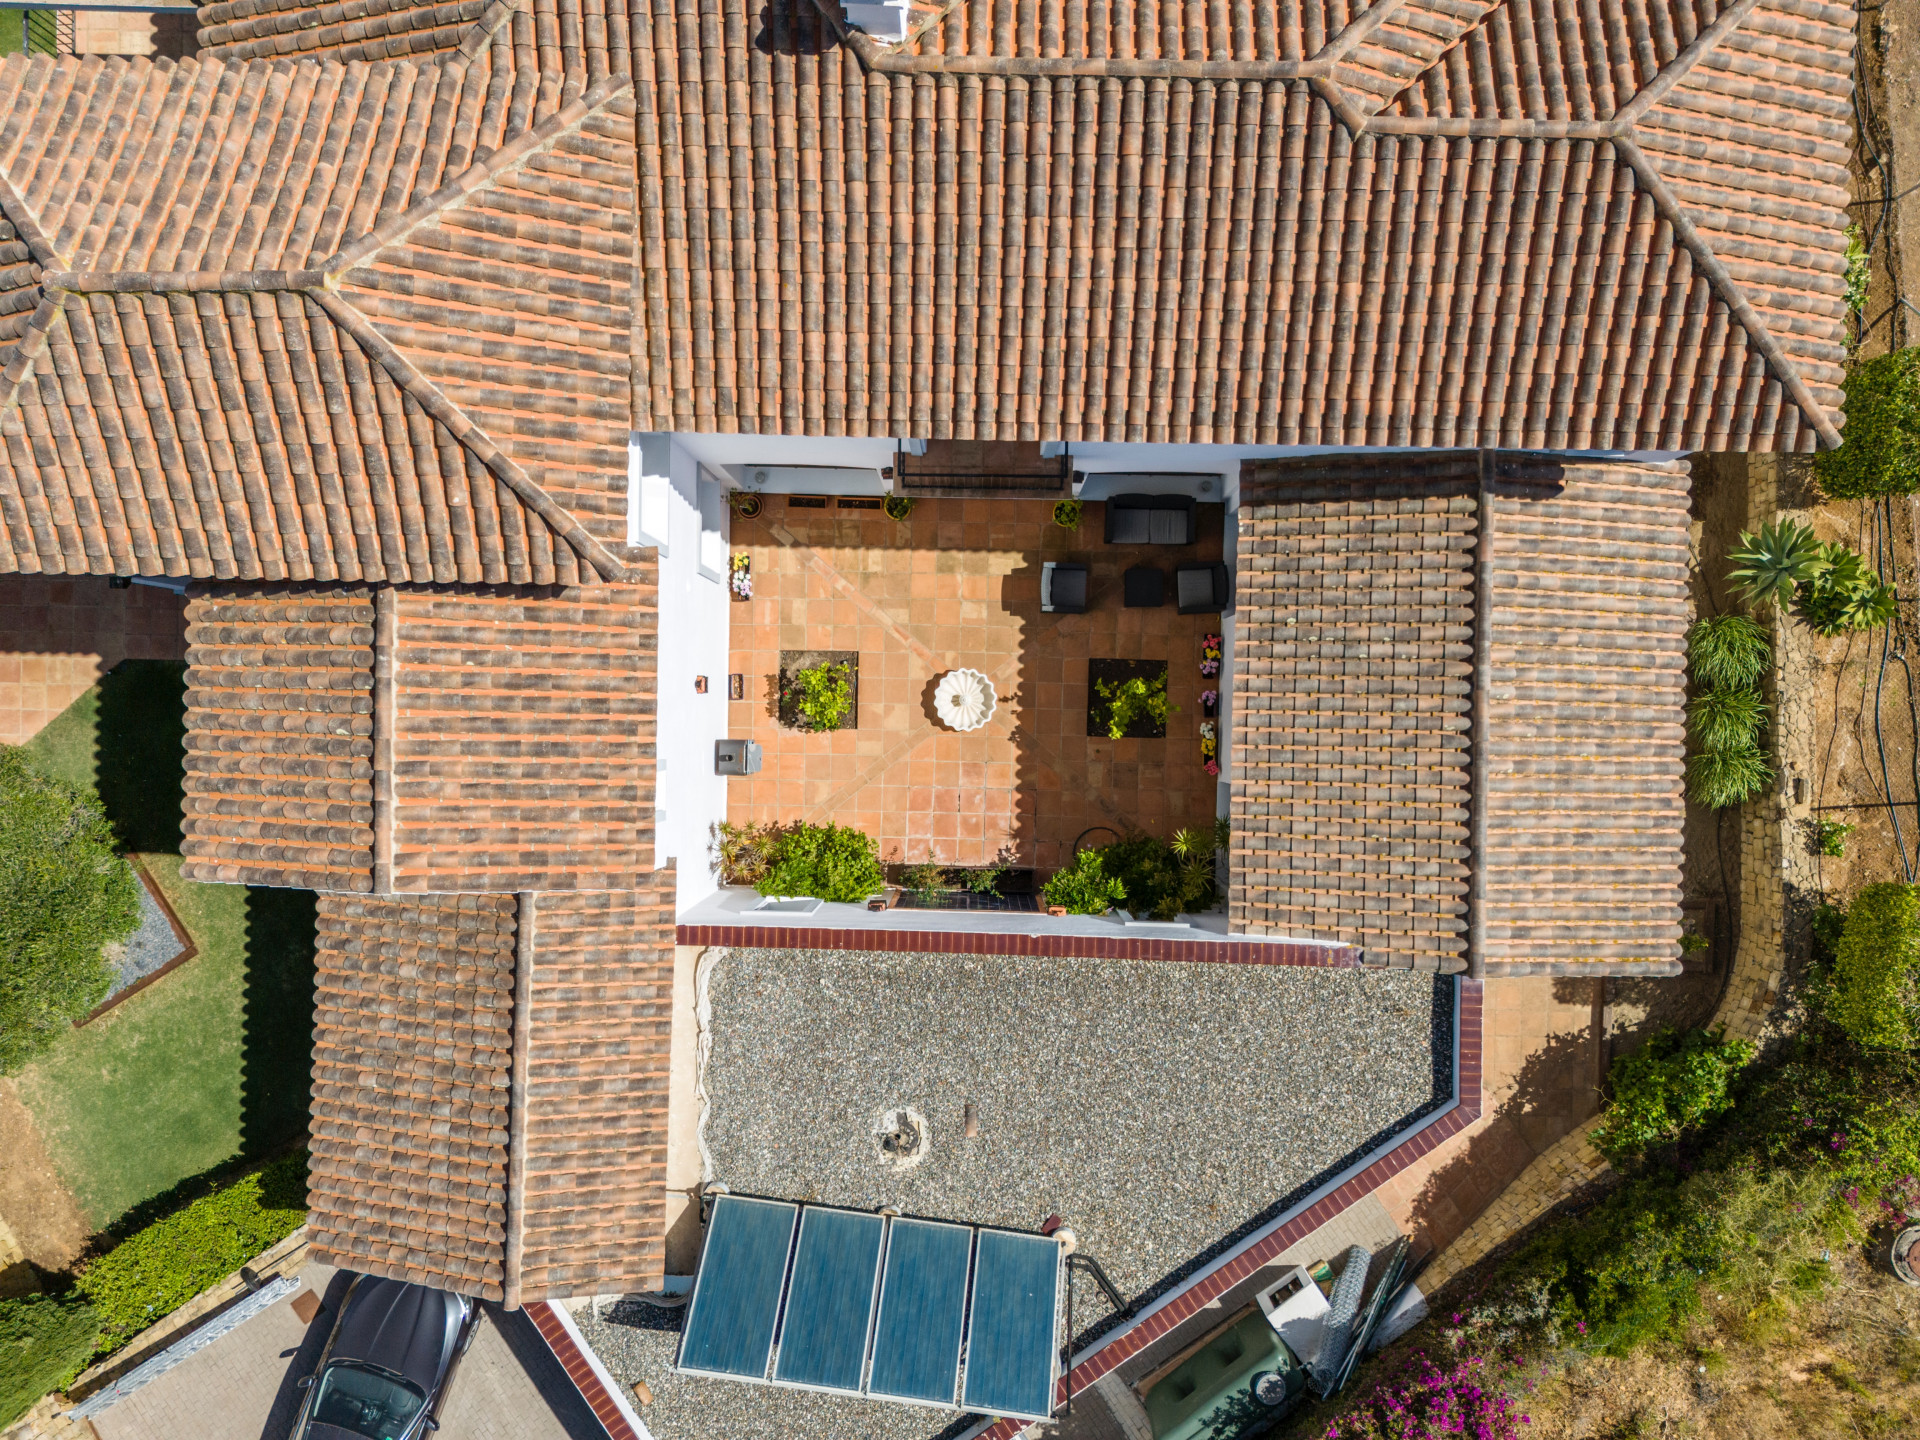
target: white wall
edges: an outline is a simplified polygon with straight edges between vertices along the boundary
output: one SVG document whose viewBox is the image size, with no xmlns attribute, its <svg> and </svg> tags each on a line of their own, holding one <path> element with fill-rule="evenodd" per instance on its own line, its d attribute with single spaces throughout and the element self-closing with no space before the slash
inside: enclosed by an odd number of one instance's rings
<svg viewBox="0 0 1920 1440">
<path fill-rule="evenodd" d="M 682 912 L 717 889 L 709 858 L 710 827 L 726 816 L 727 780 L 714 773 L 714 745 L 727 731 L 730 603 L 723 562 L 718 581 L 701 572 L 700 468 L 694 456 L 674 439 L 634 436 L 630 446 L 630 535 L 635 534 L 637 494 L 643 485 L 653 490 L 650 518 L 667 533 L 637 538 L 636 544 L 664 540 L 660 555 L 655 803 L 656 865 L 677 861 L 677 910 Z M 694 676 L 706 675 L 708 693 L 696 694 Z M 718 511 L 723 537 L 731 515 L 723 504 Z"/>
</svg>

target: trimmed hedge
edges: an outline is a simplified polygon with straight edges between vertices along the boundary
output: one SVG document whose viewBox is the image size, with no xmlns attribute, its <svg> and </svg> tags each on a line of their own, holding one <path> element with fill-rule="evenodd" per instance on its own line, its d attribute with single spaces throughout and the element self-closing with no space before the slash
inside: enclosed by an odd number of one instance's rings
<svg viewBox="0 0 1920 1440">
<path fill-rule="evenodd" d="M 1601 1123 L 1590 1133 L 1593 1144 L 1616 1165 L 1639 1155 L 1649 1148 L 1724 1113 L 1731 1106 L 1731 1079 L 1753 1058 L 1754 1046 L 1741 1040 L 1725 1041 L 1722 1031 L 1681 1031 L 1669 1028 L 1652 1035 L 1640 1050 L 1615 1060 L 1611 1069 L 1612 1097 Z"/>
<path fill-rule="evenodd" d="M 1842 499 L 1910 494 L 1920 487 L 1920 347 L 1909 347 L 1856 363 L 1844 380 L 1846 423 L 1842 447 L 1816 455 L 1815 470 L 1821 489 L 1831 498 Z"/>
<path fill-rule="evenodd" d="M 0 1299 L 0 1429 L 12 1423 L 44 1395 L 67 1385 L 85 1368 L 94 1352 L 101 1325 L 96 1308 L 81 1297 L 30 1295 L 22 1298 Z"/>
<path fill-rule="evenodd" d="M 1912 1015 L 1915 1000 L 1909 983 L 1920 963 L 1920 890 L 1905 884 L 1890 882 L 1867 885 L 1849 905 L 1836 952 L 1830 1016 L 1857 1044 L 1869 1049 L 1909 1047 L 1916 1041 Z"/>
<path fill-rule="evenodd" d="M 113 975 L 102 955 L 103 946 L 132 934 L 138 923 L 137 880 L 118 852 L 116 838 L 98 800 L 33 769 L 20 749 L 0 746 L 0 954 L 7 962 L 0 969 L 0 1075 L 16 1072 L 108 995 Z"/>
<path fill-rule="evenodd" d="M 78 1291 L 98 1308 L 102 1351 L 111 1350 L 283 1239 L 306 1221 L 307 1156 L 304 1150 L 272 1162 L 201 1197 L 175 1213 L 140 1230 L 88 1265 L 78 1280 Z"/>
</svg>

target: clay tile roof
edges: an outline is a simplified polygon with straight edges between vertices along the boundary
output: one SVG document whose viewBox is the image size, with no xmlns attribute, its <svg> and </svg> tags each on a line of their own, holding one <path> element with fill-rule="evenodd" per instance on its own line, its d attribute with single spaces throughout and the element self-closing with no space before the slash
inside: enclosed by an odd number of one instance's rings
<svg viewBox="0 0 1920 1440">
<path fill-rule="evenodd" d="M 632 96 L 624 75 L 576 85 L 516 70 L 501 14 L 496 31 L 444 64 L 157 62 L 10 56 L 0 66 L 0 206 L 11 228 L 0 292 L 0 570 L 166 574 L 249 580 L 570 584 L 622 575 L 632 235 Z"/>
<path fill-rule="evenodd" d="M 598 895 L 370 897 L 323 894 L 319 899 L 309 1225 L 316 1255 L 330 1263 L 513 1303 L 574 1294 L 656 1289 L 663 1273 L 666 1108 L 673 954 L 670 878 L 667 886 Z"/>
<path fill-rule="evenodd" d="M 981 438 L 1670 450 L 1808 448 L 1839 440 L 1852 11 L 1813 0 L 1596 7 L 1579 0 L 1380 0 L 1372 5 L 1093 6 L 978 0 L 922 9 L 917 37 L 894 47 L 845 28 L 835 0 L 706 0 L 698 12 L 633 12 L 644 305 L 637 357 L 642 429 Z M 1424 98 L 1464 87 L 1479 108 L 1463 117 Z"/>
<path fill-rule="evenodd" d="M 1477 957 L 1489 973 L 1636 974 L 1678 970 L 1689 472 L 1684 462 L 1607 462 L 1489 452 L 1472 452 L 1251 461 L 1243 469 L 1235 643 L 1232 923 L 1235 930 L 1338 940 L 1365 948 L 1373 962 L 1449 971 Z M 1476 592 L 1475 555 L 1483 517 L 1494 535 L 1484 599 Z M 1476 681 L 1476 641 L 1484 640 L 1486 672 Z M 1484 706 L 1483 731 L 1475 729 L 1474 694 Z"/>
<path fill-rule="evenodd" d="M 322 587 L 219 587 L 189 602 L 186 767 L 182 849 L 190 879 L 361 893 L 619 891 L 652 883 L 655 590 L 650 565 L 636 563 L 633 581 L 578 590 L 435 590 Z"/>
</svg>

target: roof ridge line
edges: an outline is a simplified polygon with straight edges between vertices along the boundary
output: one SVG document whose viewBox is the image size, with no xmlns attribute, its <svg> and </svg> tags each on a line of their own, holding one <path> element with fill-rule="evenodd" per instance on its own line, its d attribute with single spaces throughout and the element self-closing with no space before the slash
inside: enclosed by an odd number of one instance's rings
<svg viewBox="0 0 1920 1440">
<path fill-rule="evenodd" d="M 1843 438 L 1779 342 L 1745 296 L 1743 290 L 1687 216 L 1662 175 L 1637 144 L 1630 127 L 1612 140 L 1618 152 L 1630 167 L 1663 218 L 1671 225 L 1676 240 L 1688 251 L 1698 269 L 1760 351 L 1809 424 L 1829 447 L 1838 448 Z M 1741 0 L 1750 8 L 1754 0 Z"/>
<path fill-rule="evenodd" d="M 1332 63 L 1344 59 L 1377 28 L 1406 4 L 1406 0 L 1374 0 L 1373 4 L 1359 15 L 1354 17 L 1311 58 Z"/>
<path fill-rule="evenodd" d="M 812 0 L 817 10 L 865 69 L 882 73 L 1052 78 L 1187 79 L 1258 82 L 1303 79 L 1330 73 L 1334 61 L 1318 58 L 1276 61 L 1132 59 L 1084 57 L 1014 57 L 987 55 L 907 55 L 901 46 L 884 45 L 846 23 L 839 0 Z M 1405 0 L 1381 0 L 1391 10 Z"/>
<path fill-rule="evenodd" d="M 477 59 L 501 28 L 509 22 L 513 14 L 521 7 L 506 0 L 493 0 L 474 22 L 467 36 L 456 49 L 455 53 L 470 61 Z"/>
<path fill-rule="evenodd" d="M 11 182 L 10 176 L 0 168 L 0 212 L 14 227 L 21 240 L 27 245 L 33 259 L 44 269 L 64 268 L 67 262 L 41 227 L 38 218 Z"/>
<path fill-rule="evenodd" d="M 14 409 L 21 391 L 33 373 L 35 363 L 49 343 L 52 326 L 62 313 L 67 292 L 59 286 L 45 284 L 42 296 L 27 324 L 25 333 L 16 345 L 13 357 L 0 373 L 0 417 L 4 417 Z"/>
<path fill-rule="evenodd" d="M 1615 112 L 1615 118 L 1631 127 L 1654 106 L 1714 48 L 1746 19 L 1757 6 L 1758 0 L 1734 0 L 1733 4 L 1719 14 L 1695 39 Z"/>
<path fill-rule="evenodd" d="M 627 579 L 627 567 L 585 529 L 576 516 L 555 500 L 494 442 L 486 430 L 415 367 L 369 319 L 329 284 L 304 291 L 328 316 L 386 370 L 392 379 L 530 508 L 589 565 L 605 579 L 616 581 Z"/>
<path fill-rule="evenodd" d="M 494 183 L 499 176 L 575 132 L 596 110 L 633 85 L 631 76 L 616 73 L 602 77 L 561 110 L 473 163 L 452 180 L 402 212 L 387 219 L 322 262 L 318 269 L 331 289 L 345 272 L 365 263 L 389 245 L 403 242 L 414 230 Z"/>
</svg>

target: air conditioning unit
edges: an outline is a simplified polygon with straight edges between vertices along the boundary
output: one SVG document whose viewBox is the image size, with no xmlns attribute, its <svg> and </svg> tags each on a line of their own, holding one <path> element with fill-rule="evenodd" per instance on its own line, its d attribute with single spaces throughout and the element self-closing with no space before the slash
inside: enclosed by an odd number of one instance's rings
<svg viewBox="0 0 1920 1440">
<path fill-rule="evenodd" d="M 845 3 L 844 9 L 848 23 L 858 27 L 875 40 L 897 43 L 907 38 L 909 7 L 908 0 L 899 0 L 895 3 L 889 3 Z"/>
</svg>

